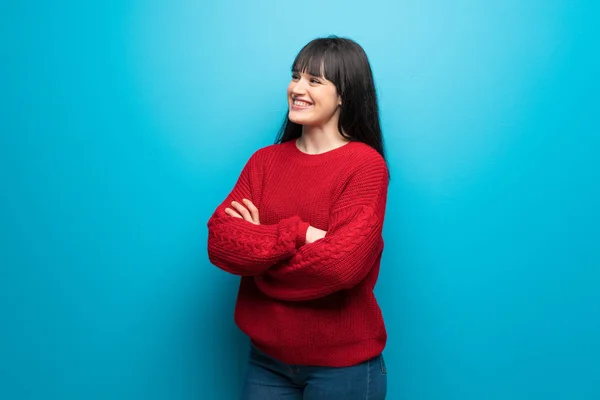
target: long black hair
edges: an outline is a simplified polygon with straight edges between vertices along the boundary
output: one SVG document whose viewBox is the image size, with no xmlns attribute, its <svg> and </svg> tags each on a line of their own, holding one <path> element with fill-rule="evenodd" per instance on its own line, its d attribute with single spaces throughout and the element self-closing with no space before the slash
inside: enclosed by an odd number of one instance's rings
<svg viewBox="0 0 600 400">
<path fill-rule="evenodd" d="M 334 84 L 342 101 L 338 126 L 338 130 L 342 136 L 349 140 L 362 142 L 374 148 L 385 160 L 385 153 L 383 139 L 381 130 L 377 97 L 372 70 L 367 55 L 361 46 L 351 39 L 334 36 L 323 38 L 318 38 L 311 41 L 302 48 L 296 57 L 291 68 L 291 72 L 305 72 L 315 76 L 321 76 L 330 81 Z M 277 136 L 276 143 L 282 143 L 301 137 L 302 131 L 302 125 L 290 121 L 287 114 Z"/>
</svg>

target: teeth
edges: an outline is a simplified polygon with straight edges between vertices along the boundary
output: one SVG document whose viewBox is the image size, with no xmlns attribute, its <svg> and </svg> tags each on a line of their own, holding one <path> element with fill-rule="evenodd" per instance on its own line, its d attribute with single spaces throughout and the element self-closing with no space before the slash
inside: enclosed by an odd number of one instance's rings
<svg viewBox="0 0 600 400">
<path fill-rule="evenodd" d="M 299 106 L 303 107 L 307 107 L 311 105 L 312 104 L 302 101 L 298 100 L 294 100 L 293 104 Z"/>
</svg>

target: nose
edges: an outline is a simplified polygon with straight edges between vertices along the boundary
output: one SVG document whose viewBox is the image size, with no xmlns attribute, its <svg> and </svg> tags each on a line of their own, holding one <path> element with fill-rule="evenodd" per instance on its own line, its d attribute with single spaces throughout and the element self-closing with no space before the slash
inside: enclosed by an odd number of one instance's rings
<svg viewBox="0 0 600 400">
<path fill-rule="evenodd" d="M 291 84 L 291 89 L 290 91 L 292 95 L 301 95 L 305 93 L 306 93 L 306 81 L 302 78 L 301 78 L 296 81 L 292 81 Z"/>
</svg>

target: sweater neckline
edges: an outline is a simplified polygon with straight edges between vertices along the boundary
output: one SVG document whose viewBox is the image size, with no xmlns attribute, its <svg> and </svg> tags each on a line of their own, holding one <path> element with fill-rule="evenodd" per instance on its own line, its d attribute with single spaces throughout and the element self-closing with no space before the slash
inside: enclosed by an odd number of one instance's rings
<svg viewBox="0 0 600 400">
<path fill-rule="evenodd" d="M 304 163 L 318 163 L 330 160 L 346 153 L 353 143 L 352 141 L 333 149 L 320 153 L 314 154 L 306 153 L 302 151 L 298 148 L 297 144 L 298 138 L 293 140 L 289 141 L 289 146 L 291 149 L 292 155 L 298 160 Z"/>
</svg>

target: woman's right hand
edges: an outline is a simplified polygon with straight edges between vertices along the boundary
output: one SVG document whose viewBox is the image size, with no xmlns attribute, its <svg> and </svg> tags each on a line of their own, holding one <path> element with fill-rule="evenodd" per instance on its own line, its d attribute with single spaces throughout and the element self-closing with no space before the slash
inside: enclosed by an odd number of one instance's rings
<svg viewBox="0 0 600 400">
<path fill-rule="evenodd" d="M 310 225 L 306 233 L 306 244 L 313 243 L 318 240 L 323 239 L 326 235 L 327 232 L 323 230 L 316 228 Z"/>
<path fill-rule="evenodd" d="M 225 211 L 226 214 L 232 217 L 243 219 L 256 225 L 260 225 L 259 211 L 256 207 L 251 201 L 247 199 L 243 199 L 244 206 L 240 202 L 232 201 L 231 206 L 234 208 L 226 208 Z"/>
</svg>

